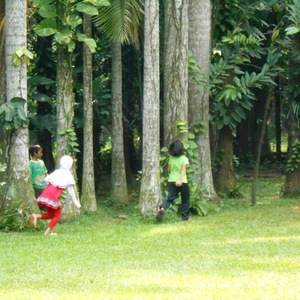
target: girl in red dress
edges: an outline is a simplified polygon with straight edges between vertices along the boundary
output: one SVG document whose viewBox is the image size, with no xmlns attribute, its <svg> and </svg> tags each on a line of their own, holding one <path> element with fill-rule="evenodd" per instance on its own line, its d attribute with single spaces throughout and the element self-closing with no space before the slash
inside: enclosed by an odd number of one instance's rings
<svg viewBox="0 0 300 300">
<path fill-rule="evenodd" d="M 75 184 L 74 178 L 70 170 L 72 169 L 73 160 L 70 156 L 66 155 L 60 159 L 60 168 L 56 170 L 45 178 L 48 183 L 46 187 L 43 191 L 41 195 L 37 199 L 37 203 L 41 206 L 45 207 L 47 213 L 37 214 L 32 214 L 30 217 L 30 223 L 32 228 L 36 228 L 38 218 L 39 219 L 51 219 L 51 220 L 44 234 L 46 235 L 53 234 L 52 231 L 55 226 L 61 218 L 62 204 L 60 200 L 60 197 L 63 191 L 66 189 L 70 195 L 75 206 L 79 209 L 81 206 L 79 202 L 76 197 L 74 188 Z"/>
</svg>

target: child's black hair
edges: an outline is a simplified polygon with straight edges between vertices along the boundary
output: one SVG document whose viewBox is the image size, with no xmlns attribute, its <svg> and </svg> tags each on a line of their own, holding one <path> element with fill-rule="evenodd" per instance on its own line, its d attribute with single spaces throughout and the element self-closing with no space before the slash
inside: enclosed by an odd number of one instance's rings
<svg viewBox="0 0 300 300">
<path fill-rule="evenodd" d="M 172 142 L 169 148 L 169 154 L 176 157 L 183 155 L 185 148 L 184 150 L 184 146 L 183 144 L 180 140 L 176 140 Z"/>
<path fill-rule="evenodd" d="M 36 144 L 37 145 L 31 145 L 29 148 L 29 153 L 32 158 L 42 147 L 41 146 Z"/>
</svg>

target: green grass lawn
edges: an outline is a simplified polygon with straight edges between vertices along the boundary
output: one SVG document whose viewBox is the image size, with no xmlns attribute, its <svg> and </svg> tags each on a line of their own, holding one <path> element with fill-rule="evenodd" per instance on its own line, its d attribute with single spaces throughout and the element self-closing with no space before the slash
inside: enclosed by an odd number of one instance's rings
<svg viewBox="0 0 300 300">
<path fill-rule="evenodd" d="M 43 236 L 43 230 L 18 233 L 0 233 L 0 299 L 183 299 L 300 299 L 300 199 L 279 199 L 280 180 L 265 180 L 259 182 L 256 208 L 250 206 L 250 183 L 245 182 L 242 188 L 243 198 L 225 201 L 221 211 L 205 217 L 193 217 L 191 222 L 181 222 L 179 217 L 168 211 L 163 224 L 141 219 L 133 208 L 123 211 L 113 212 L 100 207 L 97 213 L 89 216 L 83 214 L 75 221 L 58 224 L 56 230 L 58 236 Z M 115 218 L 120 212 L 128 215 L 126 220 Z"/>
</svg>

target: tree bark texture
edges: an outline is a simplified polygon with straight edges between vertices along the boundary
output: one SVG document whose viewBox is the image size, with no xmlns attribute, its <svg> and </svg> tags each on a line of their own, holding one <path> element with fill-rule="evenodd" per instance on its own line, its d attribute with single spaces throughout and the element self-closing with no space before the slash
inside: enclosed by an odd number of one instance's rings
<svg viewBox="0 0 300 300">
<path fill-rule="evenodd" d="M 58 167 L 59 161 L 62 156 L 67 154 L 72 155 L 71 153 L 67 153 L 68 145 L 68 135 L 60 135 L 59 132 L 68 129 L 73 128 L 74 106 L 73 80 L 72 71 L 72 54 L 64 45 L 57 44 L 57 116 L 57 138 L 56 142 L 57 148 L 56 166 Z M 72 203 L 71 199 L 68 195 L 63 208 L 63 219 L 68 219 L 72 217 L 76 214 L 76 208 Z M 59 13 L 62 20 L 66 10 L 67 9 L 65 4 L 59 1 L 57 3 L 57 10 Z M 76 162 L 74 159 L 73 170 L 73 174 L 75 174 L 74 170 L 76 169 Z"/>
<path fill-rule="evenodd" d="M 285 196 L 293 195 L 297 195 L 297 197 L 300 193 L 300 165 L 295 171 L 286 173 L 285 180 L 285 182 L 282 188 L 282 191 Z M 292 148 L 296 143 L 300 141 L 299 125 L 299 121 L 293 112 L 291 111 L 289 115 L 291 116 L 288 119 L 288 145 L 287 160 L 291 158 L 292 154 Z"/>
<path fill-rule="evenodd" d="M 219 133 L 218 147 L 219 153 L 219 158 L 220 166 L 216 171 L 214 175 L 215 189 L 216 187 L 217 192 L 228 193 L 234 189 L 237 183 L 237 180 L 235 174 L 233 163 L 233 135 L 231 129 L 227 126 L 221 129 Z"/>
<path fill-rule="evenodd" d="M 142 147 L 143 153 L 142 179 L 140 193 L 140 211 L 142 215 L 149 213 L 153 215 L 156 211 L 161 199 L 160 178 L 160 158 L 159 131 L 159 45 L 159 1 L 155 0 L 145 0 L 144 52 L 144 82 L 143 105 L 143 143 Z"/>
<path fill-rule="evenodd" d="M 82 186 L 81 199 L 82 209 L 89 212 L 95 212 L 97 208 L 95 189 L 94 166 L 93 143 L 93 77 L 92 58 L 92 54 L 88 47 L 84 43 L 83 48 L 83 92 L 84 104 L 83 119 L 84 133 L 83 140 L 84 138 L 83 147 L 83 163 Z M 83 20 L 83 28 L 85 36 L 92 37 L 92 24 L 91 17 L 85 14 L 84 13 Z"/>
<path fill-rule="evenodd" d="M 6 101 L 6 72 L 5 53 L 5 46 L 1 41 L 0 43 L 0 105 L 4 104 Z M 8 133 L 4 128 L 0 127 L 0 164 L 6 164 L 8 160 L 8 145 L 9 147 L 8 138 Z M 0 184 L 1 182 L 5 182 L 7 181 L 6 176 L 6 172 L 0 172 Z M 1 24 L 4 17 L 4 12 L 3 15 L 0 15 L 0 22 Z M 4 32 L 0 32 L 0 36 L 4 35 Z M 0 6 L 0 9 L 2 9 L 2 6 Z"/>
<path fill-rule="evenodd" d="M 112 164 L 111 193 L 111 197 L 114 202 L 114 205 L 118 206 L 122 204 L 128 204 L 128 198 L 125 165 L 124 150 L 123 129 L 122 88 L 122 69 L 121 44 L 119 40 L 114 40 L 111 45 L 112 49 L 112 74 L 111 72 L 112 80 Z"/>
<path fill-rule="evenodd" d="M 169 0 L 165 2 L 165 9 L 164 56 L 164 143 L 167 147 L 176 139 L 186 139 L 186 134 L 178 134 L 177 127 L 178 121 L 184 121 L 187 125 L 188 121 L 187 117 L 188 113 L 188 4 L 189 0 Z"/>
<path fill-rule="evenodd" d="M 6 2 L 6 38 L 5 43 L 6 47 L 6 96 L 8 101 L 15 97 L 20 97 L 27 100 L 27 68 L 24 56 L 20 65 L 15 65 L 12 60 L 12 56 L 18 47 L 26 48 L 27 44 L 26 27 L 26 14 L 27 4 L 26 0 L 12 0 Z M 13 203 L 20 205 L 19 208 L 27 213 L 37 209 L 30 177 L 29 164 L 28 147 L 29 135 L 28 128 L 21 128 L 11 131 L 9 155 L 8 172 L 9 178 L 7 199 L 11 201 L 6 202 L 8 206 Z M 25 111 L 27 110 L 27 103 L 24 107 Z"/>
<path fill-rule="evenodd" d="M 210 137 L 209 132 L 209 95 L 208 91 L 199 91 L 199 85 L 191 78 L 189 78 L 188 94 L 189 96 L 189 107 L 188 111 L 189 117 L 189 124 L 192 129 L 194 122 L 202 122 L 206 127 L 206 131 L 196 134 L 196 142 L 198 146 L 200 162 L 199 167 L 195 172 L 195 179 L 200 185 L 206 187 L 203 192 L 203 196 L 212 199 L 217 197 L 214 187 L 211 163 Z M 211 14 L 212 6 L 210 0 L 189 0 L 189 48 L 192 52 L 197 63 L 201 68 L 202 72 L 208 76 L 209 72 L 211 45 Z"/>
<path fill-rule="evenodd" d="M 288 86 L 291 90 L 288 95 L 289 107 L 290 109 L 288 121 L 288 147 L 287 160 L 291 159 L 292 153 L 292 148 L 295 144 L 300 142 L 300 135 L 299 128 L 300 124 L 299 119 L 299 114 L 297 117 L 296 112 L 293 108 L 294 104 L 299 105 L 300 101 L 300 97 L 299 93 L 295 93 L 294 87 L 299 85 L 299 56 L 300 46 L 299 33 L 291 37 L 291 47 L 289 55 L 288 74 L 289 81 Z M 287 173 L 285 183 L 282 190 L 285 196 L 293 195 L 294 196 L 300 196 L 300 164 L 298 164 L 298 167 L 292 172 Z"/>
</svg>

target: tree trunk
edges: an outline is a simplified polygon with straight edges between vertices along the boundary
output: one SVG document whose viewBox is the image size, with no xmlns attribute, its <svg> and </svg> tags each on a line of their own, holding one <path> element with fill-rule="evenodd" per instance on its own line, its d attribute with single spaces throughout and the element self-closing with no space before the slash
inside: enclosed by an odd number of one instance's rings
<svg viewBox="0 0 300 300">
<path fill-rule="evenodd" d="M 6 102 L 6 74 L 5 53 L 5 48 L 4 44 L 0 41 L 0 106 Z M 7 163 L 8 159 L 8 145 L 9 147 L 8 138 L 8 133 L 1 125 L 0 130 L 0 164 L 3 165 Z M 6 176 L 7 176 L 6 172 L 0 172 L 0 184 L 1 182 L 5 182 L 7 181 Z M 0 24 L 3 22 L 4 18 L 4 11 L 2 16 L 2 14 L 0 14 Z M 0 11 L 5 8 L 0 5 Z M 4 35 L 4 32 L 0 32 L 1 35 Z M 3 0 L 3 4 L 4 6 L 4 2 Z"/>
<path fill-rule="evenodd" d="M 57 113 L 57 142 L 56 140 L 57 150 L 56 164 L 58 167 L 58 163 L 61 157 L 66 154 L 74 156 L 74 153 L 68 153 L 68 136 L 65 134 L 61 135 L 60 132 L 69 129 L 73 129 L 74 103 L 73 83 L 72 68 L 72 53 L 67 51 L 69 50 L 66 47 L 57 43 Z M 72 203 L 71 199 L 68 195 L 65 203 L 63 209 L 63 219 L 67 219 L 72 217 L 76 212 L 76 208 Z M 62 2 L 58 1 L 57 4 L 57 11 L 62 19 L 65 14 L 66 6 Z M 73 173 L 75 174 L 74 170 L 76 169 L 76 163 L 74 160 Z"/>
<path fill-rule="evenodd" d="M 140 209 L 142 216 L 148 213 L 155 214 L 161 199 L 160 184 L 160 156 L 159 133 L 159 0 L 145 0 L 145 7 L 144 51 L 144 83 L 143 106 L 143 156 L 142 177 L 140 193 Z"/>
<path fill-rule="evenodd" d="M 82 186 L 82 193 L 81 197 L 82 201 L 82 209 L 89 212 L 95 212 L 97 209 L 95 190 L 94 167 L 93 144 L 93 88 L 92 84 L 93 80 L 92 54 L 88 47 L 84 43 L 83 48 L 83 95 L 84 101 L 83 124 L 84 128 L 83 145 L 83 163 Z M 83 20 L 83 28 L 85 36 L 92 37 L 92 26 L 91 17 L 85 14 L 84 13 Z"/>
<path fill-rule="evenodd" d="M 12 0 L 6 2 L 6 38 L 5 42 L 6 48 L 6 93 L 7 101 L 11 101 L 12 98 L 17 97 L 23 98 L 27 101 L 27 71 L 26 62 L 24 56 L 20 65 L 15 65 L 12 60 L 12 56 L 18 47 L 26 48 L 27 44 L 26 35 L 26 14 L 27 4 L 25 0 Z M 8 173 L 9 179 L 8 184 L 7 205 L 17 204 L 20 211 L 27 213 L 31 212 L 37 209 L 30 176 L 29 166 L 28 143 L 29 137 L 28 128 L 24 128 L 20 127 L 19 129 L 12 129 L 11 136 L 9 154 Z M 27 102 L 23 110 L 27 111 Z"/>
<path fill-rule="evenodd" d="M 282 188 L 282 191 L 285 196 L 293 195 L 294 196 L 299 196 L 300 194 L 300 166 L 298 166 L 298 167 L 295 171 L 286 173 L 285 180 L 285 182 Z M 300 141 L 299 126 L 299 121 L 295 115 L 294 112 L 291 111 L 289 115 L 288 122 L 288 145 L 287 160 L 291 158 L 292 154 L 292 149 L 293 145 L 294 145 Z"/>
<path fill-rule="evenodd" d="M 237 156 L 242 160 L 250 163 L 252 159 L 255 160 L 258 144 L 259 137 L 261 132 L 263 118 L 266 104 L 269 94 L 269 89 L 270 88 L 266 87 L 261 90 L 257 91 L 256 96 L 258 100 L 253 102 L 254 107 L 251 111 L 247 113 L 247 118 L 241 122 L 238 126 L 237 131 L 236 143 L 234 151 Z M 266 127 L 262 146 L 261 155 L 261 159 L 271 159 L 271 151 L 269 139 L 268 134 L 268 127 Z"/>
<path fill-rule="evenodd" d="M 288 85 L 285 89 L 288 91 L 288 95 L 287 95 L 289 103 L 288 104 L 289 109 L 288 118 L 288 146 L 287 161 L 292 158 L 293 152 L 293 146 L 300 142 L 300 135 L 299 128 L 300 124 L 299 119 L 299 111 L 300 95 L 298 87 L 299 87 L 300 67 L 299 52 L 300 54 L 300 44 L 299 33 L 289 36 L 289 41 L 287 45 L 289 51 L 288 56 L 288 72 L 287 76 L 288 80 Z M 285 183 L 282 189 L 284 196 L 300 196 L 300 163 L 297 161 L 298 166 L 294 166 L 296 169 L 292 172 L 287 172 Z M 297 5 L 299 5 L 299 3 L 295 1 L 293 6 L 291 5 L 289 9 L 293 17 L 298 16 L 294 11 L 298 11 Z M 293 23 L 298 21 L 294 20 L 292 23 L 292 27 L 297 25 Z M 299 150 L 297 150 L 296 157 L 300 155 Z M 293 19 L 289 17 L 290 21 Z"/>
<path fill-rule="evenodd" d="M 271 102 L 271 98 L 273 95 L 273 87 L 271 87 L 270 89 L 269 87 L 269 92 L 263 116 L 263 119 L 261 128 L 261 132 L 258 140 L 256 158 L 254 172 L 253 178 L 252 193 L 252 206 L 256 206 L 256 199 L 257 185 L 259 170 L 261 157 L 261 153 L 265 131 L 267 127 L 267 125 L 269 114 Z"/>
<path fill-rule="evenodd" d="M 203 196 L 211 199 L 218 198 L 214 189 L 211 162 L 210 137 L 209 132 L 209 95 L 208 91 L 199 92 L 199 85 L 195 83 L 193 79 L 189 77 L 189 124 L 192 129 L 195 122 L 200 122 L 205 125 L 206 128 L 204 132 L 196 133 L 196 141 L 199 151 L 199 157 L 200 161 L 198 166 L 194 169 L 195 177 L 194 179 L 200 187 L 208 187 L 203 192 Z M 209 75 L 209 70 L 211 46 L 211 0 L 189 0 L 189 48 L 192 52 L 195 59 L 204 74 Z"/>
<path fill-rule="evenodd" d="M 218 151 L 217 156 L 219 164 L 218 168 L 215 173 L 214 176 L 215 187 L 217 192 L 228 193 L 232 191 L 236 187 L 237 182 L 234 170 L 233 161 L 233 137 L 231 129 L 227 126 L 221 129 L 219 133 L 218 139 Z"/>
<path fill-rule="evenodd" d="M 173 1 L 165 1 L 165 30 L 164 35 L 165 39 L 164 44 L 164 143 L 167 147 L 176 139 L 186 139 L 186 134 L 179 134 L 177 130 L 177 125 L 178 121 L 184 121 L 187 125 L 188 121 L 187 117 L 188 107 L 188 0 L 175 0 Z"/>
<path fill-rule="evenodd" d="M 112 41 L 112 70 L 111 74 L 112 78 L 112 160 L 111 193 L 111 197 L 114 202 L 114 205 L 118 206 L 128 203 L 128 199 L 125 167 L 124 152 L 123 129 L 123 121 L 122 98 L 122 72 L 121 43 L 117 40 Z"/>
</svg>

